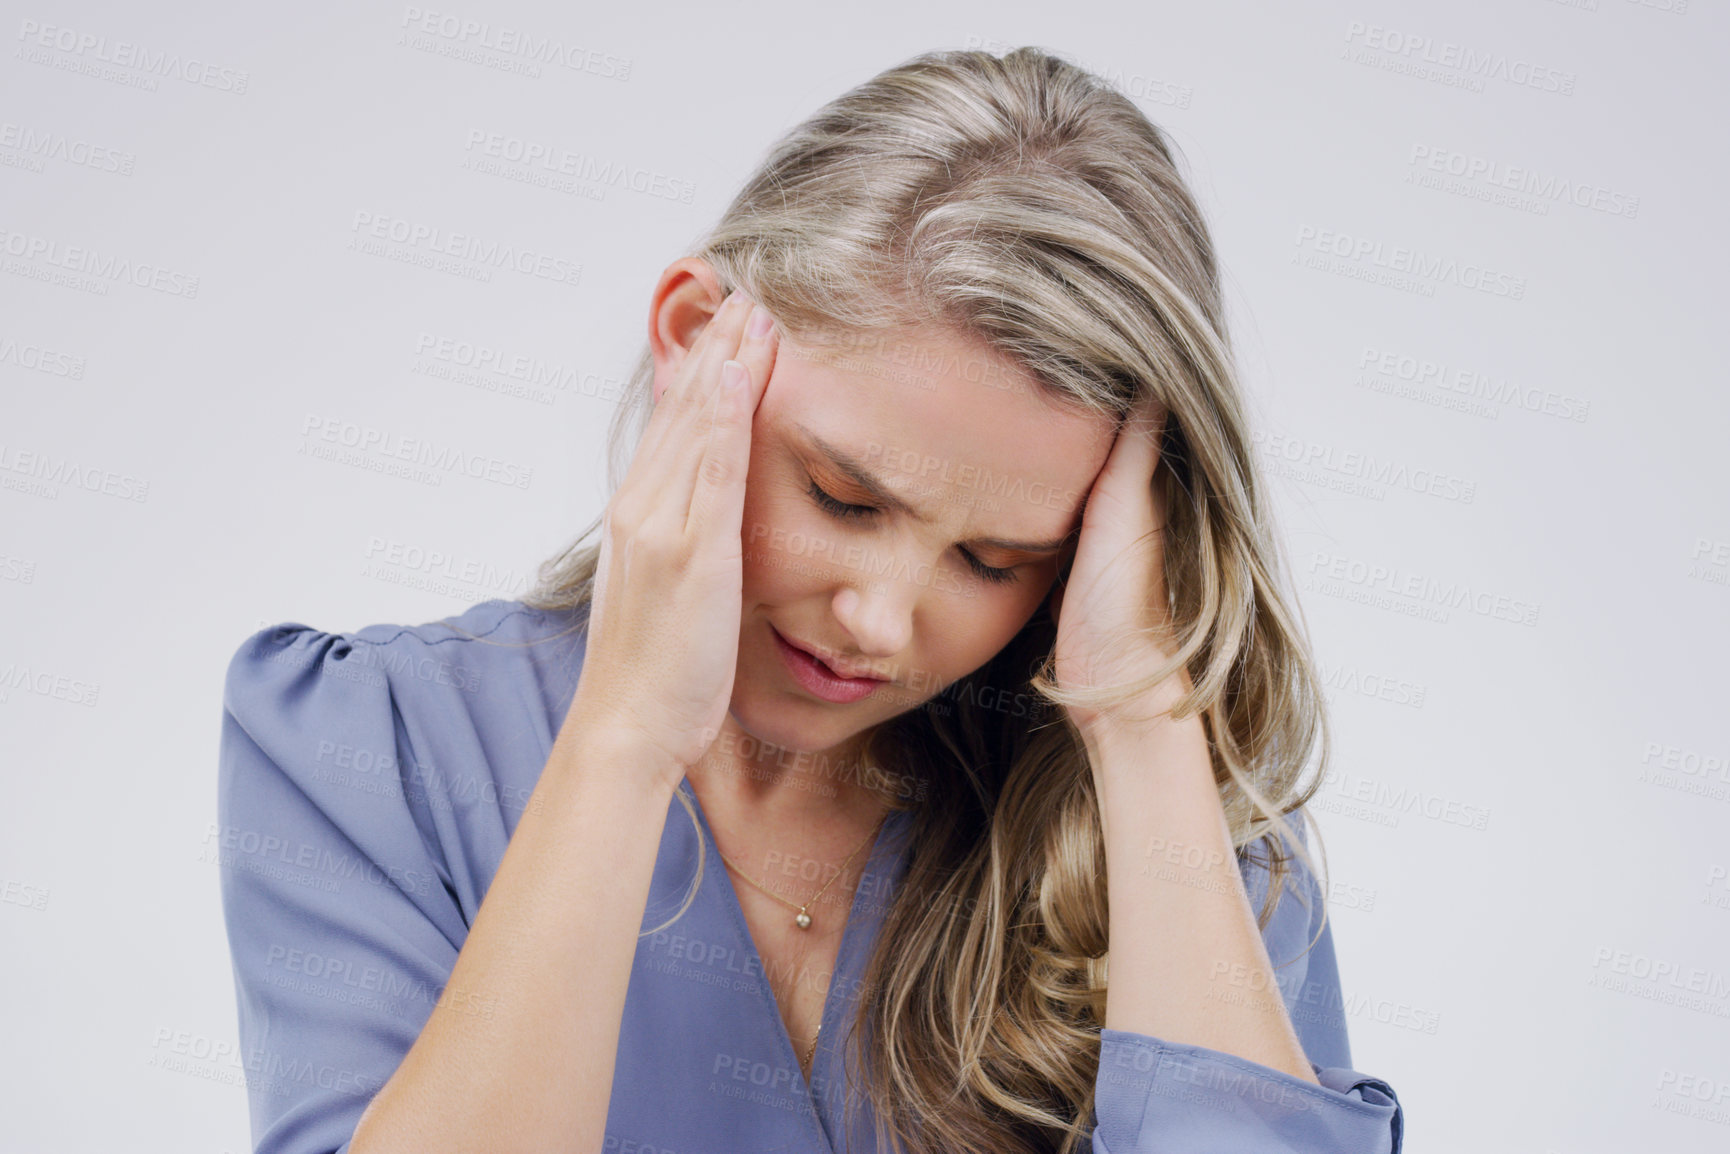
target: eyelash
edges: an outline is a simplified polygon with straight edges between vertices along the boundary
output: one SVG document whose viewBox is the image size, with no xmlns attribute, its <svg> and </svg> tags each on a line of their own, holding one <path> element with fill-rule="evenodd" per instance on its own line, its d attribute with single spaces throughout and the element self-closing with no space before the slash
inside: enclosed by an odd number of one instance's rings
<svg viewBox="0 0 1730 1154">
<path fill-rule="evenodd" d="M 841 501 L 824 491 L 812 480 L 807 491 L 819 506 L 839 520 L 853 520 L 866 518 L 881 511 L 876 507 L 849 504 Z M 963 548 L 962 553 L 975 575 L 986 581 L 999 584 L 1009 584 L 1018 580 L 1018 573 L 1013 569 L 997 568 L 985 565 Z"/>
</svg>

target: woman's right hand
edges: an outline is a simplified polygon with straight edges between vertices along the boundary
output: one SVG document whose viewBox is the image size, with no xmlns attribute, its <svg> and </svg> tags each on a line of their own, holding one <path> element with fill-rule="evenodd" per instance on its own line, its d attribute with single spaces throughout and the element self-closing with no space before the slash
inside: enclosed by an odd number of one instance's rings
<svg viewBox="0 0 1730 1154">
<path fill-rule="evenodd" d="M 759 337 L 746 332 L 754 301 L 737 290 L 727 297 L 699 335 L 655 406 L 633 462 L 604 514 L 583 671 L 560 738 L 576 729 L 586 736 L 603 733 L 651 754 L 644 772 L 660 772 L 671 790 L 717 738 L 730 705 L 736 670 L 743 587 L 742 516 L 754 414 L 773 367 L 778 336 L 772 325 Z M 743 367 L 743 384 L 729 386 L 724 366 Z"/>
</svg>

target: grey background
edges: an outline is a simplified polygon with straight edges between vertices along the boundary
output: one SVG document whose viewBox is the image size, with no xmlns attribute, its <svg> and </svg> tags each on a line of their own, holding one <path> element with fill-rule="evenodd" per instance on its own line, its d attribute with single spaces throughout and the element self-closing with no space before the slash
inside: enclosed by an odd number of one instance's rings
<svg viewBox="0 0 1730 1154">
<path fill-rule="evenodd" d="M 1730 561 L 1724 357 L 1707 339 L 1724 326 L 1723 6 L 1662 0 L 1046 5 L 887 2 L 866 18 L 787 4 L 610 6 L 515 2 L 417 8 L 580 44 L 590 68 L 539 67 L 436 30 L 413 33 L 404 4 L 8 3 L 0 17 L 0 964 L 5 1151 L 248 1148 L 232 981 L 209 849 L 222 671 L 248 632 L 287 619 L 332 630 L 433 620 L 490 597 L 507 596 L 602 507 L 605 419 L 642 338 L 654 279 L 714 217 L 779 133 L 850 86 L 926 48 L 1046 46 L 1116 78 L 1178 143 L 1221 250 L 1257 426 L 1334 710 L 1337 774 L 1319 793 L 1356 1067 L 1389 1079 L 1407 1107 L 1410 1151 L 1707 1151 L 1730 1143 L 1730 729 L 1725 720 Z M 357 213 L 460 233 L 581 266 L 574 285 L 496 268 L 487 280 L 413 264 L 414 245 L 357 252 Z M 309 419 L 426 440 L 492 461 L 527 487 L 452 474 L 435 484 L 307 455 Z M 643 182 L 532 183 L 481 167 L 473 133 L 562 149 Z M 448 340 L 553 365 L 570 387 L 520 397 L 498 372 L 453 381 L 421 347 Z M 1396 249 L 1495 273 L 1488 293 L 1436 275 L 1387 282 Z M 117 259 L 162 271 L 153 287 L 65 266 Z M 177 71 L 115 61 L 121 40 L 182 61 Z M 32 459 L 74 464 L 92 488 L 32 475 Z M 1500 72 L 1431 64 L 1460 51 Z"/>
</svg>

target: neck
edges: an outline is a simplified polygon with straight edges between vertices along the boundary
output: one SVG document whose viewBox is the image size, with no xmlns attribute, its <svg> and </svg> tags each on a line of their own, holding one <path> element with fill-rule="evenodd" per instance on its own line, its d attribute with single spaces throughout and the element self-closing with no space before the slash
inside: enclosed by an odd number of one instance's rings
<svg viewBox="0 0 1730 1154">
<path fill-rule="evenodd" d="M 720 736 L 700 760 L 688 768 L 687 775 L 713 822 L 783 831 L 845 831 L 870 828 L 888 808 L 880 796 L 860 781 L 858 750 L 862 742 L 857 738 L 823 751 L 798 750 L 766 743 L 747 735 L 728 714 Z"/>
</svg>

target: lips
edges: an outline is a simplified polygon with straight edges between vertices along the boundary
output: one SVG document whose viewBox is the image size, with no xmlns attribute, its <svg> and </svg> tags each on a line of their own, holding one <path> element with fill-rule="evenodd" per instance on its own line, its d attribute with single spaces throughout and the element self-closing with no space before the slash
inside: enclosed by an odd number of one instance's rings
<svg viewBox="0 0 1730 1154">
<path fill-rule="evenodd" d="M 788 644 L 806 654 L 836 677 L 851 680 L 887 681 L 887 679 L 865 670 L 854 672 L 838 668 L 823 658 L 816 649 L 807 644 L 780 633 L 781 638 Z"/>
</svg>

